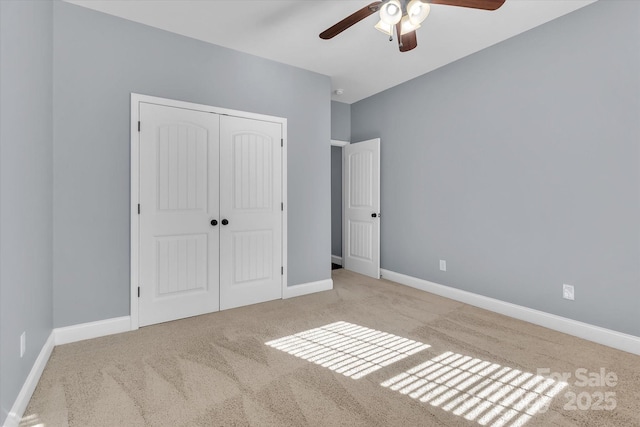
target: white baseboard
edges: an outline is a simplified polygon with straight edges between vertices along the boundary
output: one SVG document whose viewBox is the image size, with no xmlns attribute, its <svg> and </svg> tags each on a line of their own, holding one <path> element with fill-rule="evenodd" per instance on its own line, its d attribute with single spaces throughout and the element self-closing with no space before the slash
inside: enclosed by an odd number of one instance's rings
<svg viewBox="0 0 640 427">
<path fill-rule="evenodd" d="M 38 383 L 47 363 L 55 345 L 54 333 L 52 331 L 40 352 L 15 401 L 3 425 L 5 427 L 18 427 L 21 421 L 28 404 Z"/>
<path fill-rule="evenodd" d="M 338 265 L 342 265 L 342 257 L 337 256 L 335 255 L 331 255 L 331 262 L 336 264 Z"/>
<path fill-rule="evenodd" d="M 394 272 L 387 270 L 381 269 L 382 277 L 391 281 L 488 310 L 581 338 L 638 355 L 640 355 L 640 337 L 635 336 L 615 331 L 518 305 L 487 297 Z"/>
<path fill-rule="evenodd" d="M 293 286 L 289 286 L 284 289 L 283 295 L 283 299 L 287 299 L 290 298 L 309 294 L 333 289 L 333 280 L 331 279 L 324 280 L 297 285 Z"/>
<path fill-rule="evenodd" d="M 38 383 L 51 354 L 55 346 L 104 336 L 128 331 L 131 330 L 131 325 L 130 316 L 125 316 L 121 317 L 109 319 L 54 329 L 47 340 L 34 364 L 2 427 L 18 427 L 24 415 L 25 410 Z"/>
<path fill-rule="evenodd" d="M 114 318 L 54 329 L 53 333 L 55 337 L 55 345 L 60 345 L 110 335 L 130 331 L 131 329 L 131 320 L 130 316 L 121 316 L 123 317 Z"/>
</svg>

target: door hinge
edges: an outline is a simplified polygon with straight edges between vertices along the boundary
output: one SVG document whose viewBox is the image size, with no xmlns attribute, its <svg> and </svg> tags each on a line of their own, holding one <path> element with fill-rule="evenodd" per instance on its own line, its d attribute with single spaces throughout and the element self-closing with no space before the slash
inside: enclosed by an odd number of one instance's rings
<svg viewBox="0 0 640 427">
<path fill-rule="evenodd" d="M 140 296 L 140 288 L 139 286 L 137 290 L 138 292 L 138 299 Z"/>
<path fill-rule="evenodd" d="M 285 210 L 284 209 L 284 205 L 282 201 L 281 203 L 281 211 Z"/>
<path fill-rule="evenodd" d="M 138 132 L 142 131 L 141 130 L 141 123 L 142 122 L 138 121 Z"/>
<path fill-rule="evenodd" d="M 281 270 L 281 275 L 285 274 L 284 273 L 284 268 L 282 265 Z"/>
<path fill-rule="evenodd" d="M 141 212 L 141 208 L 139 203 L 138 205 L 138 214 L 142 213 Z"/>
<path fill-rule="evenodd" d="M 284 141 L 283 143 L 283 138 L 281 138 L 281 147 L 283 147 Z"/>
</svg>

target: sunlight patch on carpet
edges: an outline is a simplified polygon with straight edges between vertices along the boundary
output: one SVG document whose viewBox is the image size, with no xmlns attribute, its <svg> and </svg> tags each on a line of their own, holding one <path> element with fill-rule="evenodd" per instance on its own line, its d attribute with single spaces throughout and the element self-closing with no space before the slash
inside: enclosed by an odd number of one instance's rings
<svg viewBox="0 0 640 427">
<path fill-rule="evenodd" d="M 295 356 L 314 363 L 351 378 L 358 379 L 400 360 L 430 347 L 429 345 L 402 337 L 342 321 L 334 323 L 264 343 L 269 346 Z"/>
<path fill-rule="evenodd" d="M 23 427 L 45 427 L 45 426 L 41 421 L 38 415 L 36 414 L 30 414 L 32 415 L 23 416 L 20 422 L 20 426 Z"/>
<path fill-rule="evenodd" d="M 552 400 L 568 383 L 562 382 L 470 357 L 450 352 L 446 352 L 406 371 L 382 383 L 382 386 L 457 415 L 484 426 L 499 427 L 508 425 L 514 427 L 522 426 L 536 414 L 546 412 Z"/>
</svg>

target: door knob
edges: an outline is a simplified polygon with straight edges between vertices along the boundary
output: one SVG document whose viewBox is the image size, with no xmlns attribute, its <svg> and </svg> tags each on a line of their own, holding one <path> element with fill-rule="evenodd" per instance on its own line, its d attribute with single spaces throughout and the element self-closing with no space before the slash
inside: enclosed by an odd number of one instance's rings
<svg viewBox="0 0 640 427">
<path fill-rule="evenodd" d="M 376 218 L 377 216 L 377 214 L 376 213 L 372 213 L 371 216 L 372 218 Z"/>
<path fill-rule="evenodd" d="M 211 223 L 211 226 L 215 226 L 219 223 L 218 222 L 216 219 L 212 219 L 210 223 Z"/>
<path fill-rule="evenodd" d="M 224 219 L 221 221 L 222 225 L 228 225 L 229 221 L 226 219 Z"/>
</svg>

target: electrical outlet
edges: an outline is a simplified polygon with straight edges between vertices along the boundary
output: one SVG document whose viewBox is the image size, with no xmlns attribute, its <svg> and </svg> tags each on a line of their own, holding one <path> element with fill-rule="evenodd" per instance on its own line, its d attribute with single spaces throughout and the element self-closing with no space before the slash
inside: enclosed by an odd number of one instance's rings
<svg viewBox="0 0 640 427">
<path fill-rule="evenodd" d="M 440 260 L 439 263 L 439 267 L 441 271 L 447 271 L 446 262 L 446 260 Z"/>
<path fill-rule="evenodd" d="M 21 359 L 24 355 L 26 350 L 26 331 L 25 331 L 21 334 L 20 339 L 20 355 Z"/>
<path fill-rule="evenodd" d="M 564 299 L 573 300 L 575 299 L 574 287 L 573 285 L 563 284 L 563 297 Z"/>
</svg>

